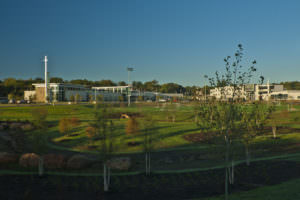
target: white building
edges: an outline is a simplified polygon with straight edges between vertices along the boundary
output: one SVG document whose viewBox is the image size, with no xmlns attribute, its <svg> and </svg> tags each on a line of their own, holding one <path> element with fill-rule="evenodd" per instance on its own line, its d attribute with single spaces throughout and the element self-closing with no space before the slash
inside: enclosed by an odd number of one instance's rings
<svg viewBox="0 0 300 200">
<path fill-rule="evenodd" d="M 234 95 L 235 100 L 237 98 L 248 100 L 268 100 L 270 99 L 272 94 L 278 92 L 284 91 L 283 85 L 271 84 L 246 84 L 236 89 L 235 90 L 233 86 L 228 86 L 215 88 L 210 90 L 210 96 L 215 98 L 219 100 L 221 99 L 225 100 L 232 99 Z"/>
<path fill-rule="evenodd" d="M 271 95 L 271 99 L 274 100 L 300 100 L 300 90 L 285 90 L 281 91 L 273 92 Z"/>
<path fill-rule="evenodd" d="M 234 98 L 235 99 L 246 99 L 246 93 L 243 87 L 234 88 L 233 86 L 226 86 L 224 87 L 217 87 L 213 89 L 210 90 L 210 96 L 215 98 L 219 100 L 229 100 Z"/>
</svg>

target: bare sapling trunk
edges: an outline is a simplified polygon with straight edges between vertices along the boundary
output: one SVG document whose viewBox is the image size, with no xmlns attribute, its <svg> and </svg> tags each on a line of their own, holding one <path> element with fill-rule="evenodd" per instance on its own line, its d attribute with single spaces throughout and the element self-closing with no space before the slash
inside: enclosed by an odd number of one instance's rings
<svg viewBox="0 0 300 200">
<path fill-rule="evenodd" d="M 103 164 L 103 171 L 104 169 L 103 173 L 104 189 L 105 193 L 106 192 L 109 190 L 110 178 L 110 171 L 109 166 L 108 168 L 106 164 Z"/>
<path fill-rule="evenodd" d="M 146 175 L 148 175 L 148 155 L 146 151 L 145 156 L 145 167 Z"/>
<path fill-rule="evenodd" d="M 250 152 L 249 147 L 247 144 L 245 147 L 246 159 L 246 163 L 248 167 L 250 164 Z"/>
<path fill-rule="evenodd" d="M 277 128 L 275 124 L 273 124 L 272 127 L 273 138 L 275 139 L 276 138 L 276 134 Z"/>
<path fill-rule="evenodd" d="M 231 166 L 228 167 L 229 181 L 229 183 L 233 185 L 234 183 L 234 162 L 232 159 Z"/>
<path fill-rule="evenodd" d="M 44 172 L 44 160 L 43 156 L 40 156 L 38 166 L 38 172 L 39 176 L 43 176 Z"/>
<path fill-rule="evenodd" d="M 229 179 L 228 181 L 229 177 L 229 164 L 228 166 L 229 158 L 229 143 L 228 138 L 225 134 L 226 149 L 225 156 L 225 200 L 228 200 L 228 185 Z"/>
<path fill-rule="evenodd" d="M 145 163 L 146 171 L 146 175 L 149 175 L 150 173 L 151 168 L 149 167 L 151 166 L 150 163 L 150 154 L 148 151 L 145 155 Z"/>
</svg>

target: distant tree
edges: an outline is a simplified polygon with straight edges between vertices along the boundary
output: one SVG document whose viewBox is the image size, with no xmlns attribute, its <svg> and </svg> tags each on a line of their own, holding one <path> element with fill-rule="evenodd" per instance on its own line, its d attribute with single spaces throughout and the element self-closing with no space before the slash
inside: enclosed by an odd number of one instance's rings
<svg viewBox="0 0 300 200">
<path fill-rule="evenodd" d="M 15 95 L 17 94 L 17 83 L 16 79 L 12 78 L 8 78 L 4 80 L 4 86 L 7 87 L 7 88 L 10 94 L 11 93 Z"/>
<path fill-rule="evenodd" d="M 91 103 L 93 100 L 93 95 L 88 95 L 88 101 Z"/>
<path fill-rule="evenodd" d="M 51 83 L 63 83 L 64 82 L 62 78 L 58 77 L 51 77 L 50 80 Z"/>
<path fill-rule="evenodd" d="M 74 95 L 71 95 L 70 97 L 70 101 L 73 102 L 75 101 L 75 99 Z"/>
<path fill-rule="evenodd" d="M 124 98 L 121 94 L 118 98 L 120 102 L 124 102 Z"/>
<path fill-rule="evenodd" d="M 149 91 L 158 92 L 160 88 L 160 86 L 158 82 L 159 81 L 154 80 L 153 81 L 149 81 L 144 83 L 144 87 L 146 91 Z"/>
<path fill-rule="evenodd" d="M 117 85 L 122 86 L 127 86 L 127 83 L 125 81 L 121 81 L 117 83 L 119 84 Z"/>
<path fill-rule="evenodd" d="M 75 96 L 75 102 L 77 103 L 81 101 L 81 96 L 77 93 Z"/>
<path fill-rule="evenodd" d="M 15 97 L 14 93 L 10 93 L 9 95 L 8 93 L 8 99 L 11 100 L 15 99 Z"/>
<path fill-rule="evenodd" d="M 142 82 L 140 81 L 133 81 L 133 83 L 132 84 L 134 89 L 139 90 L 141 91 L 145 89 L 145 88 Z"/>
<path fill-rule="evenodd" d="M 174 83 L 168 83 L 161 85 L 160 90 L 160 92 L 165 93 L 184 93 L 185 89 L 184 87 L 178 84 Z"/>
<path fill-rule="evenodd" d="M 103 95 L 99 94 L 98 96 L 97 94 L 96 100 L 97 98 L 97 103 L 99 103 L 103 102 L 104 98 Z"/>
<path fill-rule="evenodd" d="M 95 86 L 114 86 L 118 85 L 114 82 L 110 80 L 103 80 L 99 81 L 96 81 L 94 82 Z"/>
<path fill-rule="evenodd" d="M 138 101 L 143 101 L 144 100 L 143 96 L 138 96 Z"/>
</svg>

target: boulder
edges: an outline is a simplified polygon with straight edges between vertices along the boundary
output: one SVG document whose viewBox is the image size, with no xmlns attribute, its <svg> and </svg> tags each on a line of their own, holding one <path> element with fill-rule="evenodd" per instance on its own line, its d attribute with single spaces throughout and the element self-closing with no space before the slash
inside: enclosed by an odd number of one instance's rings
<svg viewBox="0 0 300 200">
<path fill-rule="evenodd" d="M 66 159 L 63 155 L 57 154 L 48 154 L 44 156 L 44 164 L 45 168 L 52 169 L 63 169 L 66 165 Z"/>
<path fill-rule="evenodd" d="M 4 152 L 0 152 L 0 164 L 4 164 L 17 163 L 18 161 L 18 155 L 16 154 Z"/>
<path fill-rule="evenodd" d="M 77 154 L 78 155 L 73 155 L 72 158 L 71 156 L 67 162 L 67 169 L 82 169 L 87 167 L 93 163 L 93 160 L 92 160 L 87 157 L 83 155 Z"/>
<path fill-rule="evenodd" d="M 131 161 L 129 157 L 121 157 L 117 158 L 113 158 L 107 162 L 108 167 L 110 167 L 112 169 L 123 170 L 127 170 L 129 169 L 131 165 Z"/>
<path fill-rule="evenodd" d="M 41 157 L 34 153 L 25 153 L 27 154 L 23 154 L 20 158 L 19 161 L 19 165 L 23 167 L 38 167 L 39 162 L 40 158 Z"/>
</svg>

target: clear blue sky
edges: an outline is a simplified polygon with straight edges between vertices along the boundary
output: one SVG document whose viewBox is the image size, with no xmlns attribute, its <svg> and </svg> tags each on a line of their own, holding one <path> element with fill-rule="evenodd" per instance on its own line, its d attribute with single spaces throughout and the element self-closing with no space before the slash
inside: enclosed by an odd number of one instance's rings
<svg viewBox="0 0 300 200">
<path fill-rule="evenodd" d="M 300 1 L 285 0 L 238 0 L 234 1 L 212 0 L 123 0 L 88 1 L 64 0 L 0 0 L 0 80 L 7 77 L 26 78 L 43 77 L 43 71 L 41 57 L 46 54 L 49 59 L 49 69 L 51 76 L 57 76 L 68 80 L 80 78 L 85 78 L 93 80 L 110 79 L 116 81 L 127 80 L 126 66 L 131 65 L 136 69 L 132 74 L 133 80 L 144 81 L 156 79 L 161 83 L 174 82 L 185 85 L 203 85 L 203 74 L 213 75 L 214 71 L 224 69 L 223 57 L 233 54 L 238 43 L 242 43 L 248 59 L 257 59 L 259 72 L 272 81 L 295 80 L 300 80 Z"/>
</svg>

